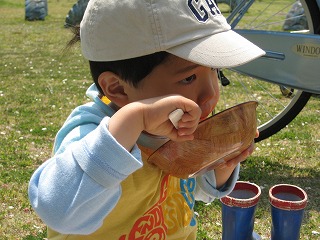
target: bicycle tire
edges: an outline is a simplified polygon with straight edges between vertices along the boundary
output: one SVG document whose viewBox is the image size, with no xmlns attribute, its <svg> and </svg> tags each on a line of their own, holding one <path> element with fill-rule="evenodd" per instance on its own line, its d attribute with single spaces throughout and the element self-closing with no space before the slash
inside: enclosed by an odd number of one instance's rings
<svg viewBox="0 0 320 240">
<path fill-rule="evenodd" d="M 224 70 L 224 73 L 231 83 L 230 85 L 242 85 L 243 88 L 246 88 L 242 95 L 247 95 L 244 97 L 239 97 L 239 93 L 237 92 L 236 101 L 228 101 L 231 99 L 222 99 L 222 103 L 218 107 L 218 111 L 242 101 L 251 100 L 255 100 L 259 102 L 259 105 L 257 110 L 258 114 L 258 127 L 260 134 L 258 138 L 254 140 L 258 142 L 267 138 L 275 134 L 288 125 L 301 111 L 305 106 L 312 95 L 311 93 L 299 90 L 295 90 L 286 96 L 280 96 L 281 92 L 280 87 L 275 83 L 259 83 L 257 84 L 265 85 L 261 91 L 267 91 L 270 87 L 270 91 L 269 95 L 277 95 L 278 93 L 274 94 L 276 90 L 275 86 L 279 88 L 279 93 L 280 95 L 275 97 L 266 98 L 262 100 L 254 96 L 256 93 L 252 90 L 249 94 L 250 89 L 256 89 L 245 82 L 251 77 L 228 70 Z M 307 17 L 309 29 L 312 34 L 320 34 L 320 11 L 315 0 L 301 0 L 304 10 L 305 16 Z M 268 102 L 278 98 L 282 98 L 281 101 L 280 107 L 276 107 Z M 238 91 L 239 87 L 234 90 L 230 86 L 222 87 L 221 88 L 222 95 L 228 89 L 234 93 Z M 269 107 L 270 104 L 270 109 L 275 108 L 272 114 L 268 113 L 269 109 L 264 113 L 265 106 Z M 241 26 L 243 19 L 239 23 L 235 28 L 239 27 L 242 29 L 246 29 Z M 253 4 L 248 11 L 252 13 Z M 231 96 L 232 94 L 227 94 L 227 98 Z M 264 117 L 264 114 L 271 116 L 269 117 Z M 256 19 L 256 16 L 249 16 Z M 234 79 L 240 83 L 235 83 Z M 256 82 L 262 82 L 264 81 L 258 80 Z M 237 80 L 241 78 L 246 80 Z M 260 4 L 263 1 L 259 1 Z M 277 29 L 278 32 L 281 29 Z"/>
<path fill-rule="evenodd" d="M 259 137 L 255 139 L 255 142 L 258 142 L 271 136 L 277 133 L 278 132 L 290 123 L 301 111 L 305 106 L 309 100 L 312 94 L 307 92 L 301 91 L 295 94 L 300 96 L 295 99 L 295 101 L 291 101 L 292 107 L 290 107 L 286 108 L 287 112 L 282 111 L 277 117 L 279 118 L 278 120 L 272 119 L 272 124 L 270 124 L 266 123 L 265 125 L 261 125 L 258 127 L 259 131 Z"/>
</svg>

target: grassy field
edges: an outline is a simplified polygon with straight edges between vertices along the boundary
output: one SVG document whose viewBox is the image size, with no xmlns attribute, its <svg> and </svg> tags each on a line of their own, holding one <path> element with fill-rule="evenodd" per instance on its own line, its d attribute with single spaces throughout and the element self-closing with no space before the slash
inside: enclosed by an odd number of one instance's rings
<svg viewBox="0 0 320 240">
<path fill-rule="evenodd" d="M 27 197 L 27 187 L 30 176 L 37 167 L 50 156 L 54 137 L 56 133 L 70 112 L 76 106 L 89 100 L 84 95 L 86 89 L 92 82 L 88 69 L 87 63 L 83 58 L 78 47 L 64 52 L 66 43 L 71 36 L 70 31 L 64 28 L 65 17 L 75 1 L 71 0 L 48 0 L 49 14 L 44 21 L 25 21 L 24 3 L 20 0 L 0 0 L 0 23 L 1 27 L 0 40 L 0 153 L 0 239 L 42 239 L 46 237 L 45 226 L 32 210 Z M 253 182 L 262 187 L 262 196 L 257 208 L 255 222 L 255 230 L 264 239 L 269 239 L 271 222 L 270 213 L 270 208 L 267 197 L 269 188 L 275 184 L 282 183 L 295 184 L 306 190 L 309 198 L 301 230 L 301 239 L 320 239 L 320 153 L 319 149 L 320 141 L 320 99 L 313 96 L 308 104 L 295 120 L 279 133 L 270 138 L 256 144 L 257 148 L 255 152 L 242 166 L 240 179 Z M 199 214 L 199 239 L 221 239 L 221 206 L 218 200 L 209 205 L 198 203 L 196 209 Z"/>
</svg>

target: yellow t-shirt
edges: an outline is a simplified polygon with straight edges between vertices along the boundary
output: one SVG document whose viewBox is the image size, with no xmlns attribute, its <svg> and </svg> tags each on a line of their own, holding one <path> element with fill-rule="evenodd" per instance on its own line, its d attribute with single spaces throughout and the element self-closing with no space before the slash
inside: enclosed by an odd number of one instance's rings
<svg viewBox="0 0 320 240">
<path fill-rule="evenodd" d="M 102 226 L 95 232 L 89 235 L 66 235 L 60 234 L 48 228 L 48 239 L 53 240 L 82 240 L 93 239 L 98 240 L 115 239 L 119 240 L 144 239 L 156 239 L 161 240 L 168 239 L 196 239 L 196 219 L 193 211 L 194 203 L 194 199 L 195 179 L 180 179 L 169 175 L 144 161 L 144 166 L 122 182 L 122 194 L 118 203 L 109 215 L 105 219 Z"/>
</svg>

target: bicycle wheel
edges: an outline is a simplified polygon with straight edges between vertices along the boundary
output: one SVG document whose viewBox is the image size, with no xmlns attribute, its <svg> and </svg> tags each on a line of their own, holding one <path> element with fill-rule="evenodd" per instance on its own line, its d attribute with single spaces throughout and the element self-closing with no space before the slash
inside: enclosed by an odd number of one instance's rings
<svg viewBox="0 0 320 240">
<path fill-rule="evenodd" d="M 256 142 L 260 141 L 276 133 L 286 126 L 296 117 L 306 104 L 311 96 L 311 93 L 293 89 L 289 87 L 285 90 L 285 86 L 272 82 L 263 81 L 249 76 L 251 74 L 242 74 L 232 69 L 224 69 L 223 73 L 230 82 L 229 85 L 221 87 L 221 98 L 216 110 L 219 111 L 244 101 L 255 100 L 259 102 L 257 110 L 257 115 L 260 135 Z M 290 11 L 297 0 L 263 0 L 249 3 L 250 7 L 246 9 L 237 6 L 232 12 L 228 12 L 229 6 L 224 6 L 219 3 L 219 8 L 227 18 L 238 10 L 238 13 L 245 12 L 240 21 L 238 23 L 236 18 L 234 22 L 229 23 L 235 30 L 240 29 L 246 29 L 264 31 L 285 31 L 288 27 L 288 20 L 296 19 L 298 23 L 304 23 L 298 19 L 305 18 L 306 22 L 300 26 L 294 26 L 294 30 L 298 30 L 311 34 L 319 34 L 320 28 L 320 12 L 316 2 L 312 0 L 301 0 L 302 12 L 301 9 L 298 16 L 288 16 Z M 251 0 L 245 0 L 241 2 L 246 4 Z M 296 31 L 290 33 L 296 35 Z M 272 69 L 267 70 L 272 72 Z"/>
</svg>

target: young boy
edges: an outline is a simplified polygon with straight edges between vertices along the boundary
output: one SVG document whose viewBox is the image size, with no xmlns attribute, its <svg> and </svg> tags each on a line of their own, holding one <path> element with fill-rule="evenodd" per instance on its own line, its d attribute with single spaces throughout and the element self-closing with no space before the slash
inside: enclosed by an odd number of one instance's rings
<svg viewBox="0 0 320 240">
<path fill-rule="evenodd" d="M 194 178 L 182 179 L 169 175 L 157 167 L 152 166 L 147 162 L 145 149 L 156 149 L 169 139 L 176 141 L 191 141 L 199 122 L 207 117 L 216 105 L 219 95 L 217 69 L 236 66 L 252 60 L 264 54 L 262 50 L 232 31 L 213 0 L 90 0 L 80 26 L 81 47 L 84 55 L 89 61 L 94 84 L 86 91 L 92 102 L 76 108 L 68 118 L 56 137 L 53 157 L 42 164 L 31 177 L 29 188 L 29 195 L 32 206 L 48 227 L 48 239 L 196 239 L 196 221 L 193 209 L 196 200 L 210 202 L 231 192 L 238 177 L 239 163 L 247 158 L 253 151 L 252 146 L 222 166 Z M 178 107 L 185 112 L 176 129 L 167 116 Z"/>
</svg>

